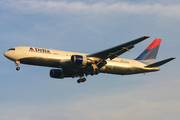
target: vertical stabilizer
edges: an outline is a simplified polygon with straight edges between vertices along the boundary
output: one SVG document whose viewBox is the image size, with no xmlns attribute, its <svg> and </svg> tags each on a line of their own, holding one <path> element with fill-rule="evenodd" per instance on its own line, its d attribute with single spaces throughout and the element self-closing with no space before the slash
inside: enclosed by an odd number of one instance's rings
<svg viewBox="0 0 180 120">
<path fill-rule="evenodd" d="M 154 63 L 158 52 L 161 41 L 161 39 L 156 38 L 142 53 L 134 60 L 137 60 L 144 63 L 149 64 L 150 64 Z"/>
</svg>

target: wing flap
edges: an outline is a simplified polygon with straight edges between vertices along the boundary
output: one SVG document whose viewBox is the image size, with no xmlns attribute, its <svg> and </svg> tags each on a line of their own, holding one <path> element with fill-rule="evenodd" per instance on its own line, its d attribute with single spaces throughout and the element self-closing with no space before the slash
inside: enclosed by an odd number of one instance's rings
<svg viewBox="0 0 180 120">
<path fill-rule="evenodd" d="M 110 58 L 112 60 L 113 59 L 124 53 L 128 51 L 130 51 L 130 48 L 131 50 L 134 46 L 135 45 L 130 45 L 132 46 L 124 47 L 120 50 L 114 53 L 109 53 L 111 54 L 107 57 Z"/>
<path fill-rule="evenodd" d="M 174 57 L 170 58 L 154 63 L 146 66 L 144 67 L 158 67 L 176 58 Z"/>
</svg>

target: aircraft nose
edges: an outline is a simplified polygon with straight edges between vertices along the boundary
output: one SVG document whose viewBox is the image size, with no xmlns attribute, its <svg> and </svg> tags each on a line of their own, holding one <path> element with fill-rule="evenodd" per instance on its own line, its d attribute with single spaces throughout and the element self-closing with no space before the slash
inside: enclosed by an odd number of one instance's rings
<svg viewBox="0 0 180 120">
<path fill-rule="evenodd" d="M 5 57 L 11 60 L 13 56 L 11 52 L 10 51 L 6 51 L 4 54 Z"/>
<path fill-rule="evenodd" d="M 4 51 L 4 56 L 7 57 L 8 55 L 7 50 L 5 53 Z"/>
</svg>

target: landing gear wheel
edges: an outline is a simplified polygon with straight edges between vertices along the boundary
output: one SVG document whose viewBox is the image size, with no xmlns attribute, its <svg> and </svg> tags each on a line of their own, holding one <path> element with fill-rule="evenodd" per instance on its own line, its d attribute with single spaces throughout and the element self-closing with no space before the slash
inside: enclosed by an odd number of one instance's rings
<svg viewBox="0 0 180 120">
<path fill-rule="evenodd" d="M 82 82 L 80 78 L 79 80 L 78 78 L 77 83 L 81 83 Z"/>
<path fill-rule="evenodd" d="M 20 67 L 17 67 L 16 70 L 19 71 L 20 69 Z"/>
<path fill-rule="evenodd" d="M 83 77 L 82 82 L 85 82 L 86 80 L 86 78 L 84 78 Z"/>
<path fill-rule="evenodd" d="M 82 78 L 84 79 L 79 79 L 78 78 L 77 83 L 85 82 L 86 80 L 86 78 Z"/>
</svg>

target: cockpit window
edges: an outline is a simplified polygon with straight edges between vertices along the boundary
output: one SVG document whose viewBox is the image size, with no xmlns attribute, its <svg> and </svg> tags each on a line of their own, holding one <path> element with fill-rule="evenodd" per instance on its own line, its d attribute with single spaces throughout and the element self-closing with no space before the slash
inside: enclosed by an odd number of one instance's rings
<svg viewBox="0 0 180 120">
<path fill-rule="evenodd" d="M 11 50 L 15 50 L 15 48 L 11 48 L 7 51 Z"/>
</svg>

